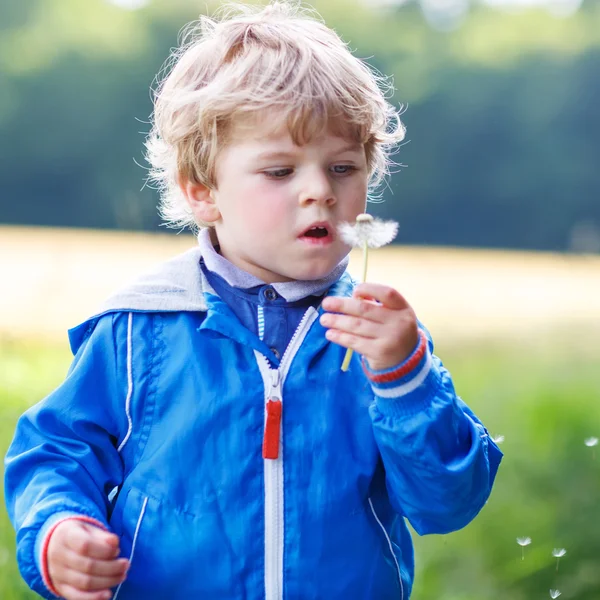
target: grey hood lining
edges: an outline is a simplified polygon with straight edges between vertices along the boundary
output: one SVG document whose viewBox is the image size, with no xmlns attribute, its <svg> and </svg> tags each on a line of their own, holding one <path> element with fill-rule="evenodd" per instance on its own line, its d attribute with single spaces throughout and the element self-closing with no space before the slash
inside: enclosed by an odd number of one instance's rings
<svg viewBox="0 0 600 600">
<path fill-rule="evenodd" d="M 96 314 L 99 315 L 115 311 L 142 311 L 164 312 L 187 311 L 191 312 L 200 311 L 206 311 L 207 307 L 204 297 L 205 292 L 214 292 L 204 276 L 200 266 L 201 252 L 200 248 L 192 248 L 186 252 L 162 263 L 132 283 L 118 291 L 104 302 Z"/>
</svg>

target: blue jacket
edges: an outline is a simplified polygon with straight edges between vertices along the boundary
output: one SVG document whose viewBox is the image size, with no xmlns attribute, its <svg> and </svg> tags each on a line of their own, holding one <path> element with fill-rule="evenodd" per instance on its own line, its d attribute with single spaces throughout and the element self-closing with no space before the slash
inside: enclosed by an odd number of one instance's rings
<svg viewBox="0 0 600 600">
<path fill-rule="evenodd" d="M 121 536 L 121 555 L 132 558 L 128 578 L 116 592 L 118 600 L 210 599 L 277 600 L 313 599 L 408 600 L 414 572 L 413 548 L 406 521 L 420 534 L 449 532 L 467 525 L 488 499 L 501 455 L 478 419 L 456 395 L 449 374 L 432 352 L 432 342 L 422 364 L 400 381 L 372 388 L 355 355 L 348 373 L 339 371 L 345 350 L 326 340 L 316 309 L 310 307 L 280 361 L 258 337 L 244 328 L 199 272 L 199 251 L 192 250 L 112 299 L 98 315 L 69 332 L 75 358 L 64 384 L 22 416 L 6 458 L 5 492 L 9 515 L 16 529 L 18 564 L 27 583 L 43 597 L 54 598 L 42 579 L 40 559 L 44 536 L 58 520 L 75 514 L 93 518 Z M 262 451 L 267 401 L 279 397 L 283 405 L 278 457 L 263 459 Z M 354 283 L 347 274 L 330 291 L 330 295 L 351 296 Z"/>
</svg>

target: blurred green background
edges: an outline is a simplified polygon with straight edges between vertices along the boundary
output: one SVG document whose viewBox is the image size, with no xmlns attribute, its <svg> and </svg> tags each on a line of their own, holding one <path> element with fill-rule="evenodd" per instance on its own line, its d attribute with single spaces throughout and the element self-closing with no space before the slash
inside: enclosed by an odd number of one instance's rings
<svg viewBox="0 0 600 600">
<path fill-rule="evenodd" d="M 402 164 L 383 191 L 385 202 L 374 211 L 397 218 L 402 224 L 401 241 L 410 244 L 438 244 L 559 250 L 600 249 L 600 181 L 598 174 L 600 127 L 600 3 L 596 0 L 431 0 L 396 2 L 389 0 L 320 0 L 313 4 L 360 56 L 393 78 L 397 91 L 393 101 L 406 106 L 407 141 L 395 159 Z M 184 23 L 218 3 L 202 0 L 0 0 L 0 223 L 112 228 L 155 229 L 158 224 L 155 193 L 144 186 L 145 171 L 133 162 L 145 166 L 142 143 L 151 111 L 149 88 Z M 506 10 L 518 4 L 534 6 L 526 10 Z"/>
<path fill-rule="evenodd" d="M 600 289 L 600 201 L 600 65 L 600 3 L 596 0 L 446 0 L 398 1 L 320 0 L 312 3 L 361 57 L 395 79 L 394 103 L 406 105 L 407 142 L 395 158 L 400 165 L 382 191 L 384 202 L 373 206 L 371 212 L 399 220 L 401 244 L 438 247 L 441 257 L 447 246 L 482 247 L 551 252 L 556 263 L 578 256 L 577 267 L 597 280 L 599 293 L 588 298 L 597 304 Z M 463 531 L 447 536 L 417 537 L 417 577 L 413 600 L 529 600 L 549 598 L 549 589 L 561 589 L 563 599 L 600 600 L 600 448 L 585 447 L 584 440 L 600 433 L 600 312 L 575 327 L 557 320 L 535 335 L 491 336 L 473 341 L 445 337 L 436 350 L 453 373 L 457 388 L 495 435 L 503 434 L 505 457 L 493 495 L 479 517 Z M 0 225 L 14 225 L 157 231 L 156 192 L 144 186 L 145 168 L 142 147 L 151 111 L 150 87 L 184 23 L 217 6 L 218 2 L 183 0 L 0 0 Z M 19 414 L 61 382 L 70 360 L 66 338 L 48 339 L 0 328 L 0 454 L 4 455 Z M 14 559 L 14 533 L 2 508 L 0 512 L 0 600 L 33 598 L 19 578 Z M 9 229 L 0 227 L 0 307 L 14 285 L 15 258 L 1 244 Z M 557 572 L 552 548 L 568 549 Z M 531 536 L 523 561 L 516 537 Z M 77 285 L 77 271 L 64 280 Z M 428 254 L 422 268 L 435 264 Z"/>
</svg>

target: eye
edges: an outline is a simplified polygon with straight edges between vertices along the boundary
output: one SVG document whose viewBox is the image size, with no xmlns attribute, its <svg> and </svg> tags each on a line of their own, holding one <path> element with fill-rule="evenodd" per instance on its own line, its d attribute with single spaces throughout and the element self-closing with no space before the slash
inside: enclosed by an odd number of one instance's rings
<svg viewBox="0 0 600 600">
<path fill-rule="evenodd" d="M 351 165 L 335 165 L 331 168 L 335 174 L 342 175 L 350 174 L 352 172 L 357 170 L 355 166 Z"/>
<path fill-rule="evenodd" d="M 294 171 L 290 168 L 278 168 L 276 169 L 268 170 L 262 172 L 268 177 L 274 179 L 282 179 L 291 174 Z"/>
</svg>

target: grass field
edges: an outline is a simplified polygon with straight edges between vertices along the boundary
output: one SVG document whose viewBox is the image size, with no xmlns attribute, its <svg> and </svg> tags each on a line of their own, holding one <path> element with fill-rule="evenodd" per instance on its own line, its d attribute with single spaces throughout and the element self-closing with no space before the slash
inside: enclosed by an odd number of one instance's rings
<svg viewBox="0 0 600 600">
<path fill-rule="evenodd" d="M 503 434 L 505 458 L 492 497 L 478 518 L 465 529 L 452 535 L 417 538 L 417 579 L 413 600 L 530 600 L 549 597 L 548 590 L 559 588 L 564 599 L 593 600 L 600 599 L 600 461 L 584 443 L 585 437 L 600 436 L 600 266 L 599 258 L 431 249 L 395 248 L 374 253 L 370 279 L 389 282 L 405 292 L 438 341 L 437 351 L 452 372 L 457 389 L 495 435 Z M 31 231 L 0 229 L 0 277 L 10 285 L 0 295 L 0 452 L 4 455 L 19 414 L 62 381 L 70 360 L 64 329 L 84 318 L 110 289 L 121 284 L 140 269 L 190 246 L 190 239 L 86 232 Z M 23 600 L 34 597 L 21 584 L 14 560 L 14 534 L 4 511 L 0 509 L 0 600 Z M 519 536 L 533 537 L 523 562 L 515 537 Z M 557 573 L 551 553 L 556 546 L 568 551 Z"/>
</svg>

